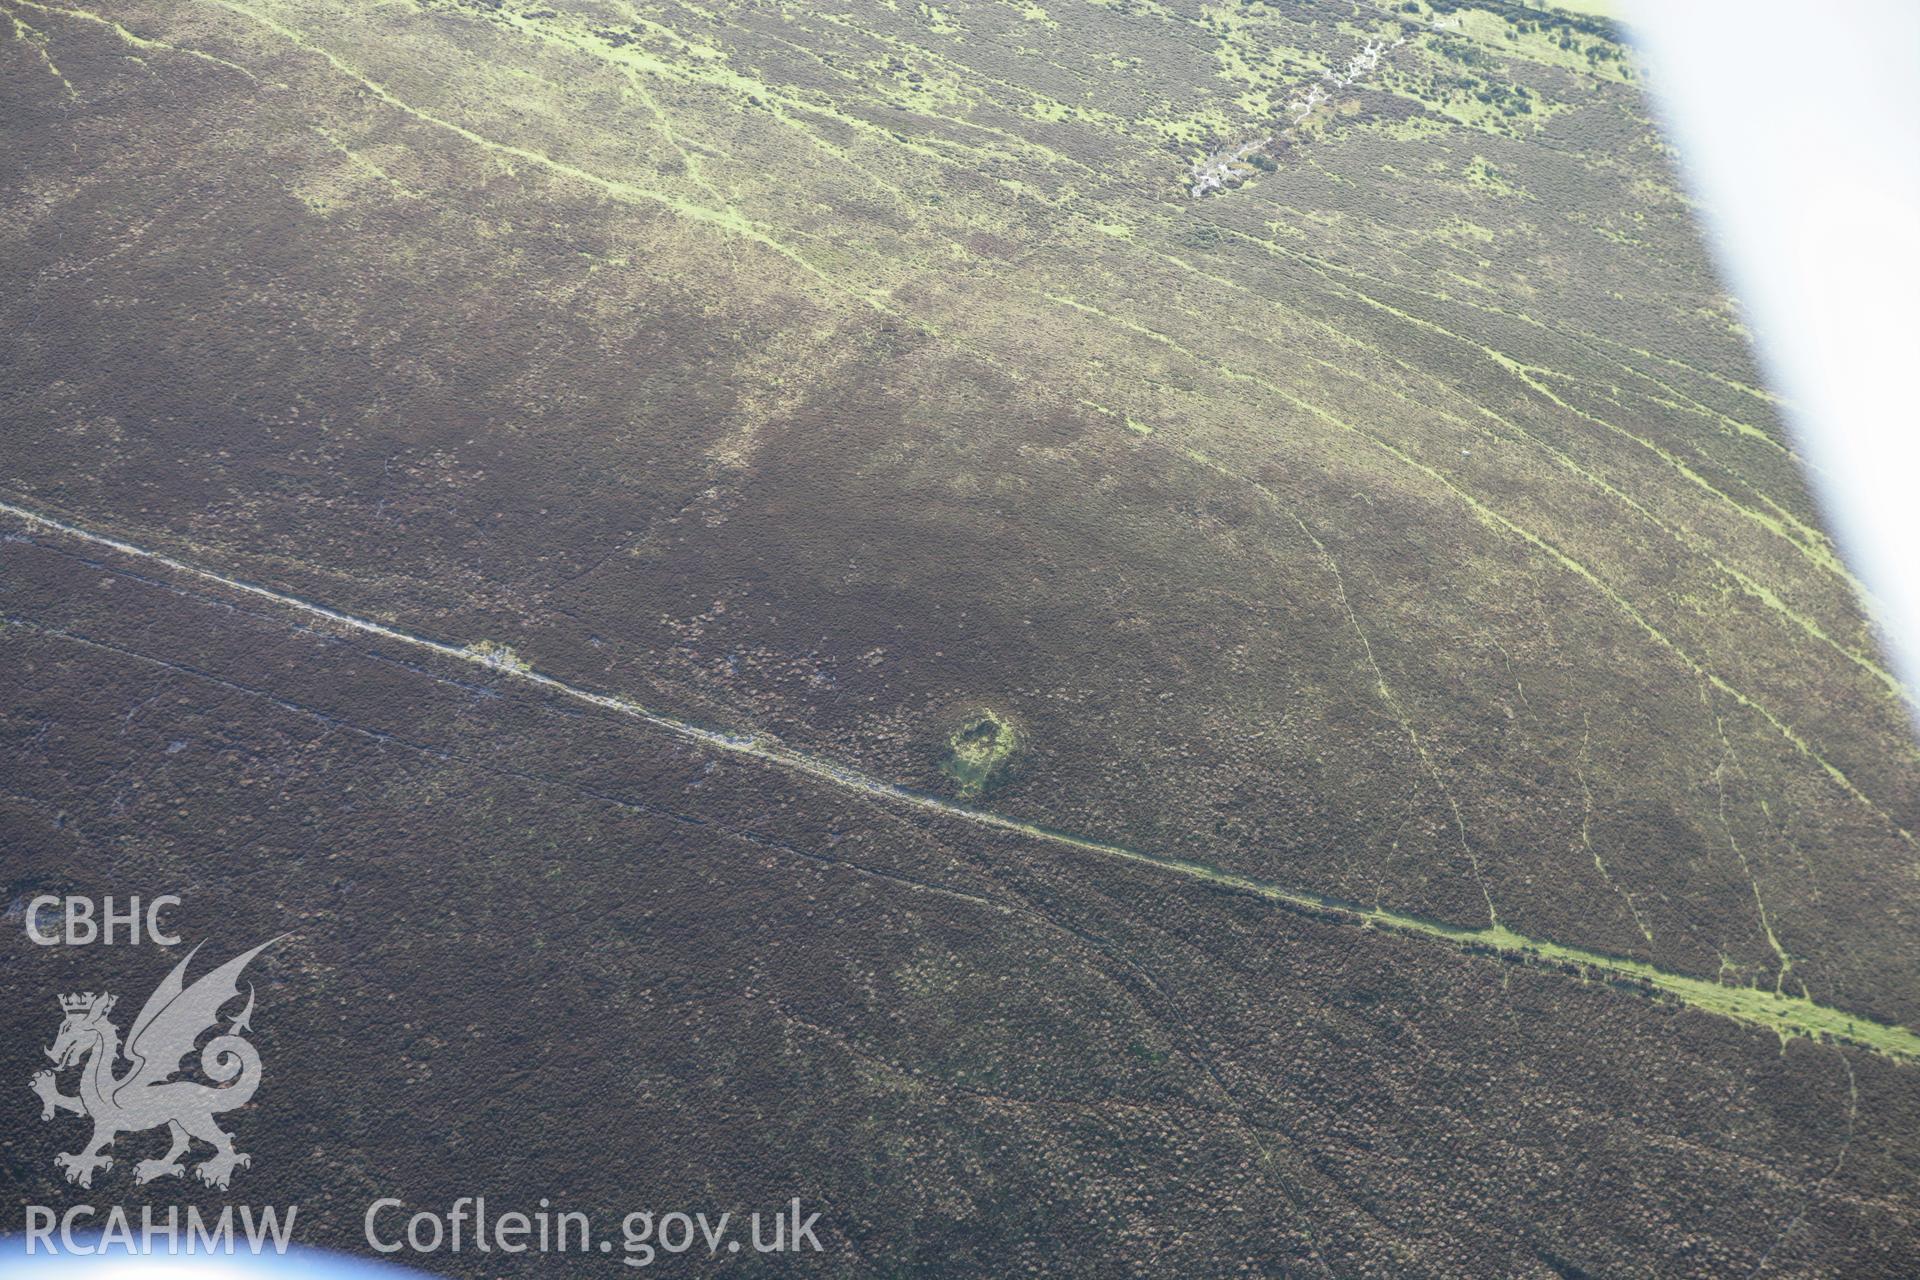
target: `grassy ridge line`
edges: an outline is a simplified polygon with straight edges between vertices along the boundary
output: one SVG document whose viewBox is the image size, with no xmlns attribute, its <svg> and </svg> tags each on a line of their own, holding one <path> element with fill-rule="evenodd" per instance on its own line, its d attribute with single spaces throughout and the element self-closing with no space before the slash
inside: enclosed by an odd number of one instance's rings
<svg viewBox="0 0 1920 1280">
<path fill-rule="evenodd" d="M 0 511 L 35 529 L 67 536 L 311 615 L 344 628 L 479 665 L 575 701 L 610 710 L 671 734 L 722 751 L 750 757 L 882 800 L 1085 852 L 1151 867 L 1259 898 L 1310 916 L 1439 942 L 1467 952 L 1573 971 L 1584 979 L 1602 979 L 1645 993 L 1660 992 L 1691 1008 L 1790 1037 L 1844 1042 L 1899 1061 L 1920 1064 L 1920 1033 L 1901 1026 L 1880 1023 L 1804 998 L 1669 972 L 1647 963 L 1527 937 L 1498 924 L 1470 928 L 1293 888 L 1186 859 L 1128 848 L 972 807 L 875 778 L 855 768 L 791 749 L 764 735 L 734 733 L 655 712 L 630 699 L 584 689 L 533 669 L 506 650 L 485 646 L 455 646 L 226 575 L 0 499 Z"/>
</svg>

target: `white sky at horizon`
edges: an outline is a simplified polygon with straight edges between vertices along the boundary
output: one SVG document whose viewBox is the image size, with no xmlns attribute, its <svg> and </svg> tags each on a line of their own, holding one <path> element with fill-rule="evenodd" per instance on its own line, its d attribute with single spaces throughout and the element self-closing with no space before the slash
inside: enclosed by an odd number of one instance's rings
<svg viewBox="0 0 1920 1280">
<path fill-rule="evenodd" d="M 1829 528 L 1876 603 L 1896 671 L 1911 689 L 1920 689 L 1920 496 L 1920 393 L 1907 384 L 1920 360 L 1920 0 L 1832 0 L 1819 6 L 1768 0 L 1622 0 L 1617 7 L 1649 72 L 1646 78 L 1693 195 L 1701 202 L 1711 247 L 1728 288 L 1740 301 L 1771 388 L 1788 400 L 1786 413 Z"/>
<path fill-rule="evenodd" d="M 19 1236 L 0 1241 L 0 1272 L 13 1280 L 163 1280 L 259 1280 L 263 1278 L 303 1277 L 307 1280 L 431 1280 L 425 1273 L 380 1260 L 339 1254 L 307 1246 L 295 1246 L 284 1256 L 268 1252 L 256 1257 L 242 1250 L 232 1254 L 166 1254 L 163 1240 L 157 1254 L 128 1253 L 117 1249 L 105 1254 L 69 1254 L 56 1232 L 55 1241 L 63 1251 L 54 1255 L 41 1250 L 28 1257 Z M 136 1238 L 140 1229 L 137 1213 L 133 1225 Z"/>
</svg>

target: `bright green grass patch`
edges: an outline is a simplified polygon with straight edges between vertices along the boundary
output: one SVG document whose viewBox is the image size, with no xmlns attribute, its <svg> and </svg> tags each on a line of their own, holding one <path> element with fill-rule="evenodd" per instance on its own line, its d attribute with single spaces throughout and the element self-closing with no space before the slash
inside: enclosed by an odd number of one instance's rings
<svg viewBox="0 0 1920 1280">
<path fill-rule="evenodd" d="M 484 639 L 468 645 L 462 652 L 462 656 L 475 663 L 498 669 L 524 674 L 532 671 L 532 665 L 509 646 L 496 641 Z"/>
<path fill-rule="evenodd" d="M 1003 771 L 1006 763 L 1017 748 L 1019 735 L 1011 723 L 992 711 L 984 710 L 970 715 L 949 738 L 949 753 L 941 770 L 956 782 L 960 797 L 971 798 L 981 796 Z"/>
</svg>

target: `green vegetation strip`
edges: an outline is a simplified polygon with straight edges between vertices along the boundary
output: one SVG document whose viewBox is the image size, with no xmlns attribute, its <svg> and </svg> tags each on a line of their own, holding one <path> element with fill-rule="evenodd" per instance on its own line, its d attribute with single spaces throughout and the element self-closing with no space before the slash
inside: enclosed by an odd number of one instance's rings
<svg viewBox="0 0 1920 1280">
<path fill-rule="evenodd" d="M 1661 993 L 1689 1007 L 1779 1035 L 1850 1044 L 1906 1063 L 1920 1063 L 1920 1035 L 1905 1027 L 1880 1023 L 1799 996 L 1672 973 L 1647 963 L 1530 938 L 1499 925 L 1471 928 L 1292 888 L 1190 860 L 1137 850 L 1056 830 L 885 782 L 851 767 L 791 749 L 764 735 L 727 732 L 652 711 L 629 698 L 592 692 L 540 672 L 508 648 L 485 640 L 464 647 L 437 641 L 210 570 L 1 500 L 0 511 L 35 529 L 64 535 L 314 616 L 341 627 L 482 666 L 565 697 L 626 715 L 650 726 L 718 750 L 751 757 L 879 799 L 1097 855 L 1139 864 L 1256 897 L 1310 916 L 1443 943 L 1458 950 L 1556 969 L 1646 994 Z"/>
</svg>

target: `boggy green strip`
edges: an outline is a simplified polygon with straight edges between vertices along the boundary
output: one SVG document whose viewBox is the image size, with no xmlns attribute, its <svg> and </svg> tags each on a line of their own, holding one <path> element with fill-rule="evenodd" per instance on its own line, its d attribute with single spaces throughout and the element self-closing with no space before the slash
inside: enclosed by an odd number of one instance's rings
<svg viewBox="0 0 1920 1280">
<path fill-rule="evenodd" d="M 1920 1064 L 1920 1035 L 1906 1027 L 1878 1022 L 1801 997 L 1668 972 L 1651 964 L 1527 937 L 1498 924 L 1469 928 L 1294 888 L 1187 859 L 1133 849 L 1053 829 L 888 783 L 854 768 L 789 748 L 764 735 L 728 732 L 650 710 L 630 698 L 593 692 L 544 674 L 514 655 L 483 645 L 459 646 L 425 637 L 248 582 L 1 500 L 0 511 L 36 530 L 67 536 L 286 607 L 338 626 L 490 668 L 503 679 L 518 680 L 574 700 L 617 712 L 657 729 L 727 753 L 747 756 L 875 798 L 1089 853 L 1151 867 L 1252 896 L 1312 917 L 1443 943 L 1459 951 L 1566 970 L 1581 977 L 1618 982 L 1627 989 L 1661 993 L 1689 1007 L 1780 1035 L 1849 1044 L 1902 1062 Z"/>
</svg>

